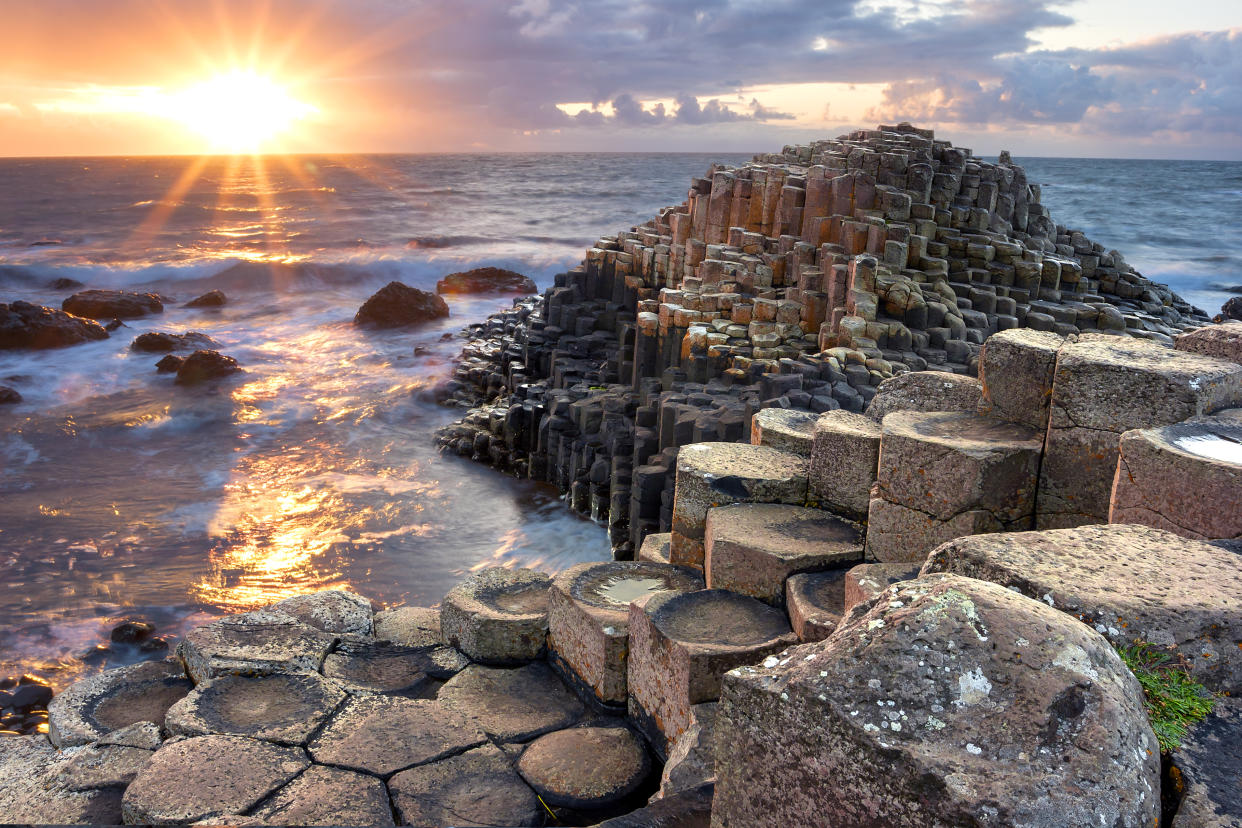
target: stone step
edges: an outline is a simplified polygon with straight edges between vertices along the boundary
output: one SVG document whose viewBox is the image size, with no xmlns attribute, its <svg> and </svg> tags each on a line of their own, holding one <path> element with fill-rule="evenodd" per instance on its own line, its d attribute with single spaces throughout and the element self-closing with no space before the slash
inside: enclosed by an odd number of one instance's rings
<svg viewBox="0 0 1242 828">
<path fill-rule="evenodd" d="M 802 642 L 818 641 L 828 637 L 835 631 L 845 612 L 845 578 L 851 570 L 835 569 L 826 571 L 796 574 L 787 579 L 785 590 L 785 603 L 792 628 Z"/>
<path fill-rule="evenodd" d="M 875 482 L 879 456 L 881 431 L 880 425 L 869 417 L 841 410 L 822 413 L 815 422 L 814 439 L 809 467 L 808 500 L 820 507 L 854 520 L 866 521 L 871 489 Z"/>
<path fill-rule="evenodd" d="M 641 561 L 668 564 L 671 544 L 671 533 L 653 533 L 646 536 L 643 541 L 636 559 Z"/>
<path fill-rule="evenodd" d="M 443 640 L 477 662 L 502 666 L 528 662 L 541 657 L 546 649 L 548 592 L 552 579 L 546 574 L 530 569 L 514 569 L 492 567 L 478 571 L 458 584 L 445 595 L 440 612 L 440 627 Z"/>
<path fill-rule="evenodd" d="M 755 445 L 762 445 L 810 458 L 814 435 L 815 414 L 794 409 L 767 408 L 753 414 L 750 435 L 750 442 Z"/>
</svg>

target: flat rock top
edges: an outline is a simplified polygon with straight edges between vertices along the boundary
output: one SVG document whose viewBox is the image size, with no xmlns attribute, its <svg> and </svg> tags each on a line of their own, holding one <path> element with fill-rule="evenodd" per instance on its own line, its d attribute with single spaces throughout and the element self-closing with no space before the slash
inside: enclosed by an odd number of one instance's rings
<svg viewBox="0 0 1242 828">
<path fill-rule="evenodd" d="M 650 761 L 640 740 L 627 728 L 589 728 L 563 730 L 543 736 L 528 747 L 518 762 L 518 771 L 544 799 L 553 804 L 574 807 L 598 807 L 619 801 L 638 788 L 650 769 Z"/>
<path fill-rule="evenodd" d="M 921 371 L 898 375 L 884 381 L 878 387 L 875 395 L 866 410 L 866 416 L 876 421 L 881 421 L 888 415 L 896 411 L 975 411 L 982 394 L 982 385 L 977 379 L 939 371 Z"/>
<path fill-rule="evenodd" d="M 1093 364 L 1102 368 L 1128 373 L 1137 372 L 1157 373 L 1186 380 L 1196 377 L 1236 373 L 1239 369 L 1238 364 L 1211 357 L 1177 350 L 1146 340 L 1129 337 L 1109 337 L 1105 339 L 1082 341 L 1062 346 L 1058 356 L 1058 374 L 1063 365 Z"/>
<path fill-rule="evenodd" d="M 792 633 L 785 613 L 748 596 L 723 590 L 702 590 L 695 592 L 657 597 L 647 606 L 652 623 L 667 637 L 678 642 L 719 647 L 754 647 Z"/>
<path fill-rule="evenodd" d="M 140 722 L 149 721 L 162 725 L 168 709 L 194 688 L 179 663 L 162 661 L 142 663 L 107 671 L 75 683 L 49 703 L 50 737 L 57 746 L 81 745 L 93 741 L 112 731 Z"/>
<path fill-rule="evenodd" d="M 1028 328 L 1015 328 L 995 333 L 988 337 L 984 344 L 985 353 L 989 346 L 1015 346 L 1027 349 L 1033 349 L 1055 354 L 1065 342 L 1065 337 L 1049 331 L 1038 331 Z"/>
<path fill-rule="evenodd" d="M 371 776 L 341 769 L 315 765 L 311 767 L 279 791 L 253 813 L 261 824 L 286 825 L 330 825 L 393 826 L 394 822 L 388 795 L 383 782 Z"/>
<path fill-rule="evenodd" d="M 386 640 L 400 646 L 417 647 L 437 645 L 441 643 L 440 616 L 439 610 L 421 607 L 397 607 L 376 614 L 373 619 L 375 639 Z"/>
<path fill-rule="evenodd" d="M 506 669 L 471 665 L 444 685 L 439 692 L 438 701 L 446 707 L 467 716 L 492 737 L 504 742 L 523 741 L 553 730 L 569 727 L 581 718 L 584 712 L 583 705 L 546 664 L 538 662 L 515 669 Z"/>
<path fill-rule="evenodd" d="M 713 538 L 742 544 L 781 557 L 798 557 L 814 554 L 861 551 L 864 539 L 856 526 L 822 510 L 782 504 L 751 504 L 747 503 L 714 508 L 709 511 L 708 518 L 711 525 Z"/>
<path fill-rule="evenodd" d="M 264 609 L 220 619 L 188 633 L 180 646 L 192 674 L 199 681 L 221 672 L 275 672 L 274 665 L 282 665 L 280 672 L 308 672 L 317 670 L 328 650 L 337 641 L 335 636 L 303 623 L 288 613 L 271 609 Z"/>
<path fill-rule="evenodd" d="M 819 415 L 812 413 L 794 409 L 769 408 L 758 411 L 754 416 L 755 422 L 764 430 L 771 430 L 804 436 L 809 438 L 813 436 L 815 423 Z"/>
<path fill-rule="evenodd" d="M 239 735 L 291 744 L 304 744 L 306 740 L 347 696 L 340 686 L 315 674 L 287 675 L 278 674 L 258 677 L 229 676 L 203 683 L 169 710 L 167 720 L 169 731 L 180 734 L 204 735 L 213 733 Z"/>
<path fill-rule="evenodd" d="M 296 596 L 273 605 L 272 609 L 285 613 L 310 626 L 328 633 L 343 633 L 369 636 L 372 632 L 372 609 L 369 601 L 360 595 L 343 590 L 327 590 L 309 594 Z"/>
<path fill-rule="evenodd" d="M 838 409 L 820 414 L 815 423 L 814 430 L 816 434 L 854 434 L 866 437 L 879 438 L 881 434 L 881 428 L 877 421 L 868 416 L 847 411 L 843 409 Z"/>
<path fill-rule="evenodd" d="M 883 432 L 885 436 L 891 435 L 940 444 L 950 448 L 968 450 L 985 450 L 996 447 L 1019 448 L 1038 452 L 1042 450 L 1043 438 L 1036 431 L 1016 423 L 1010 423 L 965 412 L 927 412 L 901 411 L 887 415 L 883 421 Z"/>
<path fill-rule="evenodd" d="M 1215 423 L 1207 422 L 1208 418 L 1202 418 L 1197 423 L 1181 423 L 1140 432 L 1145 439 L 1162 445 L 1166 449 L 1242 469 L 1242 424 L 1234 424 L 1223 420 Z"/>
<path fill-rule="evenodd" d="M 841 616 L 844 606 L 844 578 L 849 570 L 831 570 L 823 572 L 801 573 L 790 577 L 786 584 L 791 601 L 801 601 L 805 611 L 811 609 L 818 610 L 833 616 Z"/>
<path fill-rule="evenodd" d="M 703 477 L 735 477 L 746 480 L 785 479 L 797 478 L 806 474 L 806 462 L 804 458 L 766 446 L 735 443 L 706 442 L 693 444 L 683 447 L 678 455 L 677 466 L 679 472 L 685 471 Z"/>
<path fill-rule="evenodd" d="M 546 574 L 530 569 L 512 569 L 493 567 L 474 574 L 453 588 L 446 596 L 446 601 L 465 608 L 480 606 L 495 613 L 535 619 L 545 614 L 547 609 L 547 591 L 551 584 L 551 578 Z"/>
<path fill-rule="evenodd" d="M 574 600 L 590 607 L 616 615 L 618 623 L 624 624 L 628 614 L 628 606 L 633 601 L 665 590 L 684 591 L 702 589 L 703 583 L 701 575 L 689 568 L 642 561 L 616 561 L 597 564 L 586 564 L 571 568 L 554 579 L 557 586 Z"/>
<path fill-rule="evenodd" d="M 388 781 L 393 801 L 403 824 L 418 826 L 495 826 L 542 825 L 545 813 L 535 794 L 516 773 L 503 753 L 493 745 L 488 744 L 459 755 L 401 772 Z"/>
</svg>

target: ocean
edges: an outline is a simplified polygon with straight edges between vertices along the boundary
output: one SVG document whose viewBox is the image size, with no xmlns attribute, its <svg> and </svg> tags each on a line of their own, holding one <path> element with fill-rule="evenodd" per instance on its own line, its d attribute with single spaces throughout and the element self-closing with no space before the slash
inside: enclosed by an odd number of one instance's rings
<svg viewBox="0 0 1242 828">
<path fill-rule="evenodd" d="M 128 647 L 107 647 L 109 630 L 124 618 L 145 618 L 170 640 L 209 619 L 315 589 L 348 586 L 382 604 L 434 604 L 465 572 L 486 565 L 531 566 L 549 571 L 610 556 L 604 529 L 569 512 L 550 488 L 436 452 L 431 435 L 459 413 L 433 404 L 430 389 L 449 374 L 462 342 L 453 332 L 509 304 L 510 298 L 453 298 L 450 319 L 410 331 L 366 333 L 350 321 L 365 298 L 393 278 L 428 290 L 445 273 L 486 265 L 518 269 L 546 288 L 555 274 L 577 263 L 595 238 L 645 221 L 661 206 L 682 201 L 690 180 L 716 161 L 741 164 L 748 156 L 712 154 L 510 154 L 262 158 L 0 159 L 0 301 L 25 300 L 56 307 L 73 289 L 52 289 L 55 278 L 172 296 L 165 314 L 129 322 L 105 341 L 44 352 L 0 351 L 0 383 L 16 387 L 25 401 L 0 408 L 0 618 L 5 622 L 0 675 L 36 672 L 60 688 L 83 674 L 145 656 Z M 1016 159 L 1043 188 L 1054 218 L 1123 253 L 1136 268 L 1213 313 L 1242 279 L 1242 163 Z M 128 351 L 133 337 L 150 330 L 206 332 L 245 368 L 240 380 L 209 390 L 180 388 L 154 370 L 155 356 Z M 220 310 L 185 309 L 183 303 L 215 287 L 230 298 Z"/>
</svg>

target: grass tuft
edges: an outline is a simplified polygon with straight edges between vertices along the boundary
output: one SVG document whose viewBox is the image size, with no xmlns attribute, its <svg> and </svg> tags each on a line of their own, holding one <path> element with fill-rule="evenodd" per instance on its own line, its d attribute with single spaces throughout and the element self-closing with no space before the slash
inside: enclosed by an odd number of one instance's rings
<svg viewBox="0 0 1242 828">
<path fill-rule="evenodd" d="M 1214 707 L 1216 699 L 1204 686 L 1193 680 L 1183 664 L 1175 663 L 1171 655 L 1145 642 L 1139 642 L 1126 647 L 1117 648 L 1122 660 L 1138 680 L 1144 692 L 1146 708 L 1152 728 L 1158 739 L 1162 751 L 1167 752 L 1178 747 L 1192 725 L 1206 718 Z"/>
</svg>

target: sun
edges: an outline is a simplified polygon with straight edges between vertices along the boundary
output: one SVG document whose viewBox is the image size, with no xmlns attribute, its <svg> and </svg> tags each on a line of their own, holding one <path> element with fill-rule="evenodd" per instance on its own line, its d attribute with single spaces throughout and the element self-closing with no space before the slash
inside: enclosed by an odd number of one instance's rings
<svg viewBox="0 0 1242 828">
<path fill-rule="evenodd" d="M 205 138 L 213 150 L 231 153 L 258 152 L 276 138 L 289 131 L 297 122 L 318 112 L 316 107 L 294 98 L 288 91 L 270 78 L 249 70 L 235 70 L 212 78 L 171 95 L 168 99 L 166 115 L 180 122 Z"/>
</svg>

